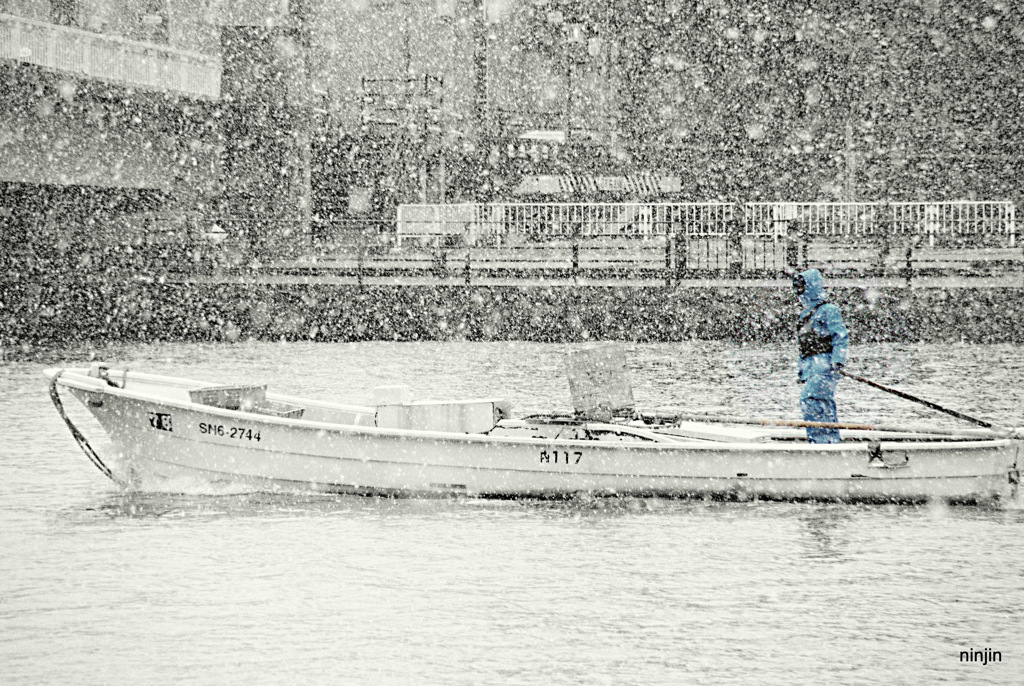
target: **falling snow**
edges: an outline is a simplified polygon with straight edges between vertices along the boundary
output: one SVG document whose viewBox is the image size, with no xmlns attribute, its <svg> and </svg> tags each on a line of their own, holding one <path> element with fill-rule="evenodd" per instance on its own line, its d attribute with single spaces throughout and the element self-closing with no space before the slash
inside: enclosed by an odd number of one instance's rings
<svg viewBox="0 0 1024 686">
<path fill-rule="evenodd" d="M 168 1 L 117 13 L 107 3 L 9 2 L 2 21 L 0 212 L 3 229 L 0 329 L 4 349 L 73 339 L 246 339 L 481 338 L 670 340 L 699 336 L 762 341 L 790 314 L 785 289 L 789 273 L 814 265 L 842 284 L 836 295 L 869 315 L 857 327 L 877 339 L 961 337 L 1021 341 L 1020 314 L 991 288 L 1014 294 L 1024 267 L 1014 214 L 1020 195 L 1024 14 L 1005 2 L 806 3 L 438 0 L 272 4 Z M 724 313 L 701 310 L 701 287 L 724 290 Z M 603 314 L 620 295 L 627 293 L 623 318 L 605 326 Z M 878 309 L 864 297 L 868 287 L 903 307 Z M 577 312 L 582 297 L 598 311 Z"/>
</svg>

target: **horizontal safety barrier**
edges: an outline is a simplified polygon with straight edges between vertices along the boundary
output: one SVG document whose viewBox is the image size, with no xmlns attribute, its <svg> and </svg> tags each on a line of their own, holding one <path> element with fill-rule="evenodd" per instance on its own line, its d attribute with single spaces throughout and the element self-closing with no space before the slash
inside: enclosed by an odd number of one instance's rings
<svg viewBox="0 0 1024 686">
<path fill-rule="evenodd" d="M 608 238 L 707 237 L 737 235 L 770 237 L 776 240 L 790 236 L 842 238 L 846 239 L 919 237 L 930 245 L 977 244 L 1016 246 L 1015 205 L 1009 201 L 952 201 L 948 202 L 778 203 L 541 203 L 435 204 L 399 205 L 395 237 L 399 244 L 410 239 L 438 243 L 455 239 L 470 244 Z"/>
<path fill-rule="evenodd" d="M 671 284 L 680 280 L 722 277 L 746 279 L 775 278 L 812 265 L 830 276 L 905 278 L 907 282 L 918 277 L 1003 279 L 1000 283 L 1019 284 L 1024 268 L 1024 251 L 1019 247 L 965 243 L 944 246 L 938 239 L 932 245 L 925 234 L 900 237 L 817 234 L 795 231 L 780 235 L 743 232 L 743 225 L 735 220 L 725 234 L 672 232 L 636 238 L 613 235 L 535 240 L 507 236 L 501 241 L 484 234 L 474 243 L 459 235 L 397 241 L 394 221 L 345 220 L 304 223 L 295 219 L 271 221 L 253 217 L 196 218 L 196 222 L 166 222 L 156 215 L 137 218 L 161 240 L 135 242 L 134 259 L 150 258 L 162 272 L 180 271 L 183 278 L 251 277 L 261 274 L 270 278 L 307 278 L 356 283 L 585 283 L 650 282 Z M 184 234 L 192 237 L 178 245 L 165 242 Z M 495 210 L 496 221 L 505 215 Z"/>
<path fill-rule="evenodd" d="M 694 235 L 726 235 L 733 220 L 735 207 L 727 203 L 493 203 L 488 204 L 432 205 L 399 205 L 396 234 L 397 242 L 410 239 L 442 240 L 446 237 L 459 236 L 469 243 L 488 242 L 498 244 L 519 240 L 536 241 L 589 238 L 630 238 L 647 239 L 679 233 Z"/>
</svg>

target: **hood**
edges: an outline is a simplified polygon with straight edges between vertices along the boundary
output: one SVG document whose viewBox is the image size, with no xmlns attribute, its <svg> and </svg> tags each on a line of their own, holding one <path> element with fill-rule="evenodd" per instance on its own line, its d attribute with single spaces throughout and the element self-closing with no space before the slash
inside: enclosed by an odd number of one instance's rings
<svg viewBox="0 0 1024 686">
<path fill-rule="evenodd" d="M 805 285 L 805 291 L 799 297 L 801 303 L 806 310 L 823 301 L 827 300 L 827 294 L 824 287 L 824 280 L 819 270 L 815 269 L 810 269 L 798 274 L 804 279 Z"/>
</svg>

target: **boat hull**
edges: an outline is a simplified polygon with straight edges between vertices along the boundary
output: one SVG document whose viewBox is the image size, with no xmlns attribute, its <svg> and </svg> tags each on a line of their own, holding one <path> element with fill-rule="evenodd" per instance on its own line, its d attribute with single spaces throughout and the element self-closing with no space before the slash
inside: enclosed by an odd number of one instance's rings
<svg viewBox="0 0 1024 686">
<path fill-rule="evenodd" d="M 403 430 L 279 418 L 197 405 L 93 384 L 78 377 L 66 385 L 96 418 L 109 436 L 117 456 L 116 469 L 126 483 L 145 490 L 178 491 L 199 488 L 254 490 L 299 490 L 417 496 L 564 497 L 576 494 L 790 500 L 894 501 L 907 502 L 934 500 L 977 502 L 1009 497 L 1020 441 L 1003 439 L 939 442 L 810 444 L 793 441 L 759 443 L 595 441 Z"/>
</svg>

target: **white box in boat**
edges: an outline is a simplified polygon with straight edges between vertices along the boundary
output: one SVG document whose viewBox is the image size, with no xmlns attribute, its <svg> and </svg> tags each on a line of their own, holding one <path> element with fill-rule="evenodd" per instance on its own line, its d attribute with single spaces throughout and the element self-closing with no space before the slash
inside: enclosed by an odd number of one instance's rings
<svg viewBox="0 0 1024 686">
<path fill-rule="evenodd" d="M 402 404 L 379 405 L 376 409 L 376 423 L 379 428 L 466 433 L 478 433 L 488 431 L 494 427 L 499 413 L 505 411 L 506 404 L 499 400 L 473 400 L 457 402 L 438 402 L 420 401 Z"/>
</svg>

